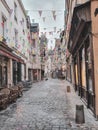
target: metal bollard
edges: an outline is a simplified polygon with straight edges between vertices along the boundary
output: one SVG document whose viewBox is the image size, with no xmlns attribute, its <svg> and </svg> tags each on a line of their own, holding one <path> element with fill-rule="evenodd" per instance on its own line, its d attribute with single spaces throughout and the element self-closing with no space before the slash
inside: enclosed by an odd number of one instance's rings
<svg viewBox="0 0 98 130">
<path fill-rule="evenodd" d="M 67 92 L 71 92 L 70 87 L 71 86 L 67 86 Z"/>
<path fill-rule="evenodd" d="M 84 106 L 82 105 L 76 105 L 76 122 L 77 124 L 81 124 L 85 123 L 84 110 Z"/>
</svg>

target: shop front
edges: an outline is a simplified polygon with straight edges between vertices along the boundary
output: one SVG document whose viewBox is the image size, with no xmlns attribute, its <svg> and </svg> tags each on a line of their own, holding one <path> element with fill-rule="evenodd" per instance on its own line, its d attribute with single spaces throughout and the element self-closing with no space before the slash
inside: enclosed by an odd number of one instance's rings
<svg viewBox="0 0 98 130">
<path fill-rule="evenodd" d="M 21 64 L 25 63 L 24 62 L 21 58 L 14 54 L 12 49 L 8 47 L 5 43 L 0 42 L 0 87 L 11 86 L 9 85 L 15 84 L 16 84 L 16 83 L 21 81 Z"/>
<path fill-rule="evenodd" d="M 92 57 L 93 59 L 92 52 L 92 46 L 90 40 L 91 38 L 89 34 L 88 36 L 85 40 L 82 46 L 77 50 L 77 54 L 75 54 L 74 59 L 74 78 L 75 86 L 75 90 L 78 91 L 79 97 L 80 95 L 82 99 L 83 99 L 87 106 L 89 108 L 93 111 L 94 111 L 95 103 L 94 85 L 94 81 L 93 78 L 94 78 L 93 74 L 94 74 L 93 68 L 93 64 L 92 60 L 93 62 Z"/>
<path fill-rule="evenodd" d="M 89 108 L 95 113 L 95 98 L 94 81 L 94 72 L 93 49 L 92 36 L 90 32 L 91 32 L 91 24 L 90 7 L 90 2 L 88 2 L 84 4 L 79 6 L 75 7 L 73 14 L 71 29 L 70 34 L 68 46 L 69 52 L 71 53 L 72 57 L 73 66 L 74 74 L 74 81 L 75 91 L 79 92 L 78 93 L 78 94 L 87 106 Z"/>
<path fill-rule="evenodd" d="M 32 77 L 33 79 L 32 74 L 32 69 L 29 68 L 28 71 L 28 80 L 31 81 L 32 81 Z"/>
</svg>

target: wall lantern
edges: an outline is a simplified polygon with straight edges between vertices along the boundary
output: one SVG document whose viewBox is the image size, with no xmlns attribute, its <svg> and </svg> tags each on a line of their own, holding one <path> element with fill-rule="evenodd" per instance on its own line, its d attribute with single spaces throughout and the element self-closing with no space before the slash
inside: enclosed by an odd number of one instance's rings
<svg viewBox="0 0 98 130">
<path fill-rule="evenodd" d="M 98 8 L 96 8 L 94 14 L 95 14 L 95 18 L 98 14 Z"/>
</svg>

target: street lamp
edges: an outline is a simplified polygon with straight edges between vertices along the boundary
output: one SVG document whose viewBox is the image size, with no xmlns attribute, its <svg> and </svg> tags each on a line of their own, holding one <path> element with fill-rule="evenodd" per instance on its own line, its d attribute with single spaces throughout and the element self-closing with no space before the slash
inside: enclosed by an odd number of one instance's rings
<svg viewBox="0 0 98 130">
<path fill-rule="evenodd" d="M 94 14 L 95 14 L 95 18 L 98 14 L 98 8 L 96 8 Z"/>
</svg>

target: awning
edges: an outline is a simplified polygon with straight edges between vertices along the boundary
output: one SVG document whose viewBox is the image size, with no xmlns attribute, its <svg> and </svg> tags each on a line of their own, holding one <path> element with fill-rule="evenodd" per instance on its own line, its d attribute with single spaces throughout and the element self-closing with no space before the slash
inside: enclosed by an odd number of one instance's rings
<svg viewBox="0 0 98 130">
<path fill-rule="evenodd" d="M 8 52 L 1 50 L 0 51 L 0 55 L 7 57 L 14 60 L 18 62 L 24 63 L 24 60 L 23 60 L 19 57 L 16 55 L 12 53 L 7 51 Z"/>
</svg>

